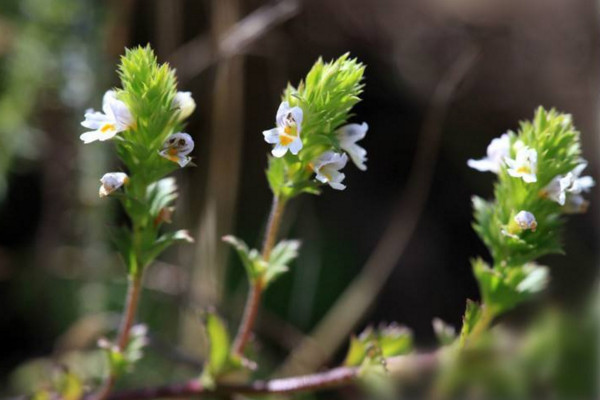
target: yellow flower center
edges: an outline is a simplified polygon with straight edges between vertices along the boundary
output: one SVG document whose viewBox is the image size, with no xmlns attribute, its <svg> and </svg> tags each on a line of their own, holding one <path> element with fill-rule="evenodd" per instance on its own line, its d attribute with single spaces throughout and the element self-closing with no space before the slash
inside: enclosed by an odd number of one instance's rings
<svg viewBox="0 0 600 400">
<path fill-rule="evenodd" d="M 102 126 L 100 130 L 102 133 L 106 133 L 110 131 L 112 131 L 111 132 L 116 130 L 116 128 L 115 124 L 107 123 Z"/>
<path fill-rule="evenodd" d="M 296 139 L 297 135 L 296 131 L 293 126 L 287 125 L 283 128 L 283 133 L 279 135 L 279 141 L 281 145 L 286 146 L 290 145 L 295 139 Z"/>
<path fill-rule="evenodd" d="M 518 173 L 525 173 L 527 174 L 531 172 L 530 168 L 527 166 L 520 166 L 517 170 Z"/>
</svg>

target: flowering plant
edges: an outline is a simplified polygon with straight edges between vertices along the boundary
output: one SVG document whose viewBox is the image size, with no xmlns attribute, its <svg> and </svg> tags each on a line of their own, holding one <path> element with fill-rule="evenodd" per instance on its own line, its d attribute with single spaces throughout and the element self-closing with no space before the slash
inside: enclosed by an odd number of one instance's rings
<svg viewBox="0 0 600 400">
<path fill-rule="evenodd" d="M 356 142 L 365 138 L 369 125 L 350 122 L 352 108 L 359 102 L 363 87 L 364 65 L 346 54 L 327 64 L 319 59 L 298 86 L 287 85 L 275 115 L 275 127 L 262 132 L 264 141 L 271 146 L 266 177 L 274 199 L 261 249 L 252 249 L 241 239 L 228 235 L 222 238 L 236 251 L 245 270 L 250 288 L 243 317 L 233 340 L 224 321 L 212 311 L 203 313 L 209 347 L 202 372 L 188 382 L 113 394 L 116 398 L 131 399 L 197 395 L 222 396 L 294 393 L 362 382 L 378 396 L 390 396 L 394 393 L 389 377 L 402 372 L 408 359 L 411 373 L 441 366 L 440 386 L 448 388 L 444 367 L 458 370 L 471 351 L 480 349 L 495 318 L 512 309 L 545 288 L 549 278 L 548 268 L 537 264 L 536 260 L 543 255 L 562 252 L 561 235 L 565 215 L 584 212 L 589 205 L 583 196 L 595 183 L 591 177 L 582 175 L 587 163 L 581 156 L 579 136 L 569 115 L 539 107 L 532 122 L 523 122 L 518 132 L 509 131 L 491 142 L 484 159 L 467 161 L 471 168 L 497 174 L 493 200 L 474 197 L 474 228 L 489 249 L 491 262 L 478 258 L 471 263 L 481 294 L 481 302 L 468 301 L 460 334 L 438 318 L 432 324 L 442 347 L 429 355 L 414 353 L 411 330 L 396 324 L 368 327 L 360 335 L 352 337 L 342 366 L 322 373 L 267 381 L 250 380 L 256 362 L 248 348 L 263 293 L 277 278 L 286 273 L 299 254 L 301 242 L 294 239 L 278 240 L 280 224 L 289 201 L 302 194 L 320 194 L 325 186 L 341 191 L 346 188 L 344 169 L 350 160 L 361 171 L 366 171 L 367 151 Z M 175 242 L 192 240 L 187 231 L 164 231 L 164 225 L 171 222 L 177 191 L 174 178 L 167 176 L 177 169 L 191 165 L 194 142 L 190 135 L 182 131 L 185 120 L 196 108 L 190 92 L 178 92 L 174 72 L 167 64 L 159 65 L 151 49 L 146 47 L 126 51 L 119 68 L 122 87 L 105 93 L 101 112 L 87 111 L 82 125 L 89 130 L 80 136 L 84 143 L 111 141 L 122 164 L 123 171 L 107 172 L 100 180 L 99 196 L 118 198 L 129 219 L 129 225 L 114 230 L 115 243 L 127 267 L 129 286 L 120 332 L 115 343 L 102 339 L 99 346 L 107 352 L 110 367 L 105 382 L 91 397 L 101 400 L 110 398 L 116 379 L 142 357 L 142 348 L 147 343 L 145 326 L 133 326 L 145 268 Z M 80 390 L 72 399 L 85 397 Z"/>
</svg>

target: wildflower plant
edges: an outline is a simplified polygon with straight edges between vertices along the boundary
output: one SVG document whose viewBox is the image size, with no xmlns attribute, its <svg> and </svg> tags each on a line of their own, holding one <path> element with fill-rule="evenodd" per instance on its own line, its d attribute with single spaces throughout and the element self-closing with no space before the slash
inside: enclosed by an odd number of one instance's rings
<svg viewBox="0 0 600 400">
<path fill-rule="evenodd" d="M 519 304 L 544 288 L 548 280 L 548 269 L 535 263 L 536 259 L 547 254 L 562 253 L 561 236 L 566 214 L 585 212 L 586 202 L 581 195 L 594 185 L 594 179 L 580 176 L 587 163 L 581 156 L 579 133 L 573 126 L 571 116 L 553 110 L 547 111 L 540 106 L 531 122 L 522 122 L 518 132 L 509 132 L 492 141 L 488 149 L 488 159 L 475 161 L 469 160 L 469 166 L 479 170 L 491 171 L 497 174 L 493 200 L 488 201 L 476 196 L 473 199 L 475 217 L 474 228 L 491 253 L 493 261 L 492 267 L 481 259 L 473 260 L 473 269 L 479 285 L 483 302 L 481 306 L 471 304 L 467 309 L 462 335 L 467 337 L 471 330 L 479 332 L 495 317 Z"/>
<path fill-rule="evenodd" d="M 121 88 L 107 91 L 103 99 L 102 112 L 87 110 L 82 126 L 90 130 L 81 135 L 81 139 L 85 144 L 110 141 L 116 151 L 124 171 L 106 173 L 100 180 L 99 197 L 114 197 L 119 200 L 129 219 L 129 225 L 114 229 L 114 242 L 126 265 L 129 281 L 129 288 L 125 311 L 117 342 L 113 344 L 103 339 L 102 346 L 109 354 L 110 374 L 98 398 L 103 398 L 110 390 L 116 378 L 131 364 L 141 357 L 141 348 L 145 342 L 143 329 L 132 329 L 136 308 L 140 294 L 142 276 L 145 268 L 173 243 L 180 241 L 188 242 L 193 241 L 187 231 L 167 231 L 163 225 L 170 222 L 177 193 L 176 179 L 166 176 L 179 168 L 188 165 L 194 145 L 192 138 L 187 134 L 181 132 L 184 120 L 193 110 L 196 105 L 188 92 L 178 92 L 174 71 L 166 64 L 159 65 L 150 47 L 139 47 L 128 51 L 122 58 L 119 68 Z"/>
</svg>

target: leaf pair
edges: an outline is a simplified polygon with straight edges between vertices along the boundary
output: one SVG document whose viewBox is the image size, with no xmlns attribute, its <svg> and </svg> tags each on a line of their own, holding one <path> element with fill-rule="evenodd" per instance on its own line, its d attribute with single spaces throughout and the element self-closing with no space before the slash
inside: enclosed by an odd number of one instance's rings
<svg viewBox="0 0 600 400">
<path fill-rule="evenodd" d="M 255 249 L 250 249 L 245 242 L 231 235 L 223 237 L 223 240 L 233 246 L 237 253 L 247 273 L 249 279 L 251 283 L 262 280 L 265 287 L 277 278 L 289 270 L 289 264 L 298 256 L 298 252 L 300 245 L 300 241 L 296 240 L 284 240 L 278 243 L 272 250 L 268 261 L 265 261 L 259 251 Z"/>
</svg>

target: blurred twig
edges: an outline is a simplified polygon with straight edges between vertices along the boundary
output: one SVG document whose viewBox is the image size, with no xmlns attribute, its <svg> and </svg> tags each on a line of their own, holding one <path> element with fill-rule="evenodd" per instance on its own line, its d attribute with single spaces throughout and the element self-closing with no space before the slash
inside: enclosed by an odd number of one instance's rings
<svg viewBox="0 0 600 400">
<path fill-rule="evenodd" d="M 406 189 L 398 201 L 390 222 L 360 274 L 348 287 L 310 335 L 305 338 L 287 360 L 280 370 L 283 375 L 292 375 L 314 371 L 330 359 L 367 312 L 395 267 L 415 229 L 429 193 L 440 143 L 443 125 L 449 104 L 456 89 L 463 80 L 474 63 L 478 55 L 478 50 L 470 47 L 462 52 L 437 85 L 432 97 L 430 106 L 420 133 L 418 147 L 408 180 Z"/>
<path fill-rule="evenodd" d="M 216 43 L 212 43 L 208 36 L 200 36 L 183 45 L 169 57 L 169 62 L 177 69 L 179 80 L 184 82 L 199 74 L 212 65 L 219 61 L 242 53 L 251 45 L 276 26 L 288 20 L 297 14 L 299 10 L 299 0 L 280 0 L 261 7 L 228 28 L 218 39 Z"/>
<path fill-rule="evenodd" d="M 235 394 L 257 395 L 262 394 L 285 394 L 320 391 L 325 389 L 345 387 L 354 384 L 360 376 L 360 367 L 339 367 L 322 373 L 265 381 L 256 381 L 246 384 L 235 384 L 219 383 L 212 389 L 205 388 L 198 379 L 178 384 L 172 384 L 159 387 L 126 390 L 113 393 L 108 400 L 136 400 L 160 398 L 179 398 L 197 396 L 225 396 Z M 394 357 L 386 359 L 386 366 L 391 375 L 397 380 L 409 380 L 426 372 L 432 371 L 438 364 L 438 358 L 437 353 L 429 353 Z"/>
</svg>

